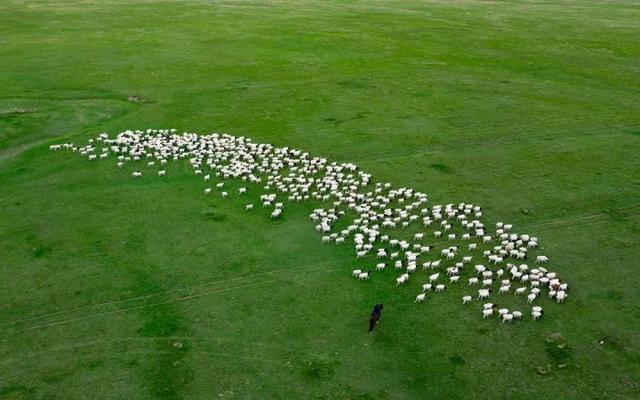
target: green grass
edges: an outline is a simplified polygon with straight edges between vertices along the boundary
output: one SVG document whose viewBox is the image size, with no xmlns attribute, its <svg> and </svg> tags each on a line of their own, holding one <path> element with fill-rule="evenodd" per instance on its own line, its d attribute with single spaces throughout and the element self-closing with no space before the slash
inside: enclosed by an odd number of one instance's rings
<svg viewBox="0 0 640 400">
<path fill-rule="evenodd" d="M 155 398 L 541 399 L 640 399 L 640 298 L 637 278 L 640 255 L 640 80 L 640 6 L 635 1 L 406 1 L 248 2 L 234 1 L 7 1 L 0 2 L 0 399 Z M 560 307 L 544 299 L 545 317 L 508 326 L 480 318 L 477 307 L 462 306 L 463 284 L 415 306 L 420 278 L 397 290 L 390 270 L 363 284 L 349 277 L 357 265 L 349 248 L 323 245 L 306 216 L 314 204 L 290 206 L 281 221 L 272 221 L 261 207 L 248 214 L 237 199 L 204 198 L 201 183 L 181 164 L 168 165 L 168 179 L 146 178 L 134 181 L 110 162 L 90 162 L 70 154 L 48 152 L 48 144 L 64 140 L 84 141 L 95 133 L 150 127 L 228 133 L 307 150 L 335 161 L 353 161 L 382 180 L 428 192 L 433 202 L 474 202 L 484 206 L 487 222 L 512 221 L 518 230 L 537 235 L 553 266 L 572 287 L 568 301 Z M 368 311 L 377 300 L 385 303 L 384 317 L 374 335 L 366 335 Z"/>
</svg>

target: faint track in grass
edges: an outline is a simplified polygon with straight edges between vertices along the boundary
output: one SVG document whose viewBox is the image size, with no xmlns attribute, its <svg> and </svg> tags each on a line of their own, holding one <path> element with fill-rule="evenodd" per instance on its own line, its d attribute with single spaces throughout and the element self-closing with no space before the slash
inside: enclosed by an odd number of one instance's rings
<svg viewBox="0 0 640 400">
<path fill-rule="evenodd" d="M 253 346 L 260 347 L 264 347 L 285 352 L 292 350 L 287 346 L 281 346 L 270 344 L 259 343 L 254 341 L 250 342 L 242 340 L 235 340 L 228 338 L 208 336 L 204 338 L 189 337 L 181 336 L 173 337 L 131 337 L 109 338 L 93 340 L 67 345 L 58 346 L 48 349 L 22 354 L 18 357 L 0 359 L 0 365 L 13 364 L 23 361 L 25 357 L 31 358 L 58 352 L 66 352 L 87 347 L 100 346 L 130 342 L 134 343 L 179 342 L 179 341 L 188 342 L 191 346 L 206 343 L 214 343 L 223 342 L 245 346 L 249 343 Z M 130 352 L 128 351 L 117 352 L 109 351 L 109 355 L 118 355 Z M 159 353 L 155 350 L 144 353 Z M 212 352 L 204 352 L 209 354 Z"/>
<path fill-rule="evenodd" d="M 206 284 L 194 285 L 189 287 L 173 289 L 168 291 L 113 302 L 101 303 L 97 305 L 91 305 L 70 310 L 66 310 L 15 321 L 9 321 L 2 324 L 0 326 L 15 326 L 27 322 L 36 321 L 35 323 L 23 328 L 19 328 L 12 332 L 6 330 L 0 333 L 0 337 L 7 336 L 7 334 L 18 333 L 51 327 L 90 319 L 98 317 L 168 304 L 193 300 L 209 295 L 231 291 L 248 287 L 252 287 L 267 283 L 283 282 L 287 281 L 296 276 L 318 273 L 336 272 L 343 268 L 322 269 L 318 267 L 310 271 L 307 267 L 300 273 L 277 278 L 224 287 L 215 287 L 209 290 L 204 290 L 200 292 L 178 296 L 168 300 L 149 304 L 144 304 L 135 306 L 118 308 L 101 312 L 95 312 L 75 317 L 63 318 L 47 322 L 46 320 L 55 317 L 87 309 L 98 308 L 110 305 L 121 304 L 163 296 L 192 288 L 206 286 L 218 286 L 233 280 L 238 280 L 242 281 L 254 278 L 261 275 L 269 274 L 271 272 L 263 272 L 230 279 L 222 281 L 210 282 Z M 287 271 L 296 268 L 298 269 L 311 266 L 326 265 L 326 263 L 320 264 L 310 264 L 306 266 L 298 266 L 277 270 L 276 272 Z"/>
</svg>

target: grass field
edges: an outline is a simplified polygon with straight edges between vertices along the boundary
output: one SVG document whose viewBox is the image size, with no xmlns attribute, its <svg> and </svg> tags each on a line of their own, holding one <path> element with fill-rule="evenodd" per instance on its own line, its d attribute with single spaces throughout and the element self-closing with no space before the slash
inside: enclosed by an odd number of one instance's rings
<svg viewBox="0 0 640 400">
<path fill-rule="evenodd" d="M 634 1 L 268 1 L 4 1 L 0 2 L 0 362 L 0 399 L 248 399 L 640 399 L 640 111 L 640 4 Z M 152 127 L 246 135 L 258 141 L 303 149 L 332 160 L 355 162 L 380 180 L 425 191 L 434 203 L 471 202 L 483 205 L 487 222 L 504 220 L 539 238 L 545 254 L 572 289 L 563 306 L 544 299 L 545 318 L 508 325 L 481 319 L 477 307 L 462 306 L 463 284 L 418 306 L 413 303 L 420 279 L 396 290 L 390 270 L 363 284 L 349 277 L 356 264 L 351 248 L 323 245 L 306 216 L 314 204 L 291 206 L 283 219 L 274 223 L 262 209 L 247 214 L 238 200 L 203 197 L 202 184 L 181 162 L 169 165 L 169 179 L 133 180 L 111 162 L 91 163 L 80 157 L 48 151 L 48 144 L 69 140 L 81 142 L 98 133 Z M 377 301 L 385 302 L 384 316 L 374 335 L 366 334 L 368 312 Z"/>
</svg>

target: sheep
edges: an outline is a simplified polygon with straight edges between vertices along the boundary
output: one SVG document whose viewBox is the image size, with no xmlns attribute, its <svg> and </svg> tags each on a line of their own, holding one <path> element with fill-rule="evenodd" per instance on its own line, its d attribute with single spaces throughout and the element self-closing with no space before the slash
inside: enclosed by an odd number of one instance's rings
<svg viewBox="0 0 640 400">
<path fill-rule="evenodd" d="M 533 293 L 532 293 L 527 296 L 527 303 L 531 303 L 536 299 L 537 295 Z"/>
<path fill-rule="evenodd" d="M 537 320 L 543 315 L 543 311 L 541 310 L 539 311 L 532 311 L 532 316 L 533 320 Z"/>
<path fill-rule="evenodd" d="M 245 210 L 247 210 L 248 211 L 253 209 L 254 207 L 254 205 L 252 204 L 246 204 L 245 206 Z"/>
<path fill-rule="evenodd" d="M 432 284 L 428 283 L 426 283 L 422 285 L 422 291 L 424 292 L 432 290 Z"/>
<path fill-rule="evenodd" d="M 490 290 L 488 289 L 482 289 L 478 290 L 478 299 L 481 300 L 488 299 L 490 294 Z"/>
<path fill-rule="evenodd" d="M 489 317 L 493 315 L 493 309 L 491 308 L 487 309 L 483 309 L 482 311 L 483 319 Z"/>
<path fill-rule="evenodd" d="M 499 294 L 504 294 L 509 292 L 510 288 L 511 287 L 507 285 L 505 286 L 501 286 L 499 290 Z"/>
<path fill-rule="evenodd" d="M 435 291 L 438 292 L 442 292 L 446 290 L 446 286 L 443 284 L 438 284 L 437 286 L 436 284 Z"/>
<path fill-rule="evenodd" d="M 507 321 L 511 323 L 513 320 L 515 315 L 507 313 L 502 315 L 502 323 L 507 322 Z"/>
<path fill-rule="evenodd" d="M 211 188 L 206 188 L 205 187 L 204 192 L 205 195 L 209 195 L 211 192 Z"/>
<path fill-rule="evenodd" d="M 139 178 L 143 176 L 141 175 L 143 175 L 141 171 L 135 171 L 132 173 L 132 177 L 135 178 Z"/>
<path fill-rule="evenodd" d="M 403 274 L 398 278 L 396 280 L 397 283 L 396 286 L 406 283 L 407 280 L 408 282 L 409 276 L 408 274 Z"/>
<path fill-rule="evenodd" d="M 426 293 L 421 293 L 417 295 L 415 301 L 416 303 L 421 302 L 423 302 L 426 296 Z"/>
<path fill-rule="evenodd" d="M 522 319 L 522 313 L 519 311 L 512 311 L 512 313 L 510 314 L 512 314 L 514 319 L 518 319 L 518 320 Z"/>
<path fill-rule="evenodd" d="M 358 280 L 368 280 L 370 275 L 371 270 L 367 272 L 361 272 L 358 276 Z"/>
<path fill-rule="evenodd" d="M 223 197 L 223 198 L 228 196 L 228 193 L 226 191 L 222 191 L 224 192 L 221 192 L 221 197 Z"/>
<path fill-rule="evenodd" d="M 491 285 L 493 284 L 493 280 L 491 279 L 484 279 L 482 282 L 482 287 L 492 286 Z"/>
<path fill-rule="evenodd" d="M 461 276 L 451 276 L 450 279 L 450 283 L 454 283 L 458 282 L 458 281 L 460 277 Z"/>
<path fill-rule="evenodd" d="M 358 277 L 360 273 L 364 272 L 360 269 L 356 269 L 352 271 L 352 276 L 354 277 Z"/>
<path fill-rule="evenodd" d="M 436 273 L 431 275 L 430 275 L 428 279 L 430 280 L 428 281 L 432 283 L 435 282 L 439 277 L 440 273 Z"/>
<path fill-rule="evenodd" d="M 158 174 L 159 178 L 160 177 L 166 176 L 166 170 L 159 170 L 157 174 Z"/>
<path fill-rule="evenodd" d="M 525 293 L 527 288 L 525 287 L 520 287 L 516 289 L 515 292 L 516 295 L 521 295 Z"/>
<path fill-rule="evenodd" d="M 558 291 L 556 294 L 556 300 L 558 303 L 562 303 L 566 298 L 567 296 L 565 292 L 563 291 Z"/>
<path fill-rule="evenodd" d="M 466 304 L 472 301 L 472 296 L 469 296 L 467 295 L 462 297 L 463 303 L 464 304 Z"/>
<path fill-rule="evenodd" d="M 378 263 L 376 266 L 376 270 L 379 271 L 384 270 L 386 266 L 386 264 L 384 263 Z"/>
<path fill-rule="evenodd" d="M 390 234 L 381 235 L 381 229 L 411 226 L 411 222 L 422 220 L 424 226 L 438 226 L 433 236 L 472 242 L 465 247 L 470 251 L 479 249 L 482 242 L 492 248 L 481 252 L 493 264 L 497 265 L 516 259 L 525 259 L 530 249 L 537 246 L 537 238 L 522 234 L 511 233 L 512 224 L 496 223 L 495 233 L 488 230 L 481 221 L 482 208 L 468 203 L 425 206 L 428 201 L 427 195 L 408 188 L 393 188 L 390 183 L 371 182 L 371 176 L 350 163 L 330 162 L 295 149 L 275 147 L 267 143 L 253 143 L 249 138 L 220 135 L 177 134 L 175 130 L 149 130 L 145 131 L 125 131 L 113 139 L 103 133 L 88 145 L 79 147 L 72 144 L 52 145 L 51 150 L 68 149 L 90 159 L 103 159 L 112 154 L 117 154 L 117 166 L 145 159 L 148 167 L 167 164 L 167 160 L 187 160 L 194 173 L 208 182 L 215 176 L 225 180 L 231 178 L 259 185 L 264 191 L 260 198 L 263 207 L 272 207 L 272 219 L 281 216 L 283 203 L 276 200 L 276 196 L 285 196 L 288 201 L 315 200 L 328 206 L 314 210 L 309 217 L 325 243 L 343 244 L 349 235 L 354 235 L 354 245 L 357 257 L 361 258 L 375 251 L 379 258 L 384 258 L 388 250 L 376 251 L 373 247 L 376 242 L 388 242 L 391 248 L 398 247 L 407 255 L 407 272 L 415 271 L 418 258 L 431 251 L 431 247 L 394 238 Z M 550 293 L 554 291 L 556 301 L 561 302 L 565 299 L 567 286 L 559 281 L 556 274 L 541 269 L 530 274 L 527 269 L 515 269 L 508 263 L 507 268 L 513 282 L 531 282 L 532 293 L 537 299 L 540 289 L 547 285 Z M 455 266 L 447 269 L 452 283 L 459 279 L 459 270 L 473 259 L 465 255 Z M 332 232 L 348 211 L 356 213 L 350 225 L 338 234 Z M 500 269 L 491 275 L 469 279 L 469 285 L 476 285 L 480 279 L 499 280 L 505 271 Z M 459 256 L 453 246 L 442 253 L 442 260 L 452 260 Z M 429 233 L 418 232 L 410 236 L 415 243 L 424 240 Z M 221 182 L 213 186 L 220 191 L 221 196 L 227 196 L 226 183 Z M 438 268 L 441 263 L 437 260 L 422 263 L 423 268 Z M 548 261 L 547 256 L 537 256 L 535 263 L 542 264 Z M 490 272 L 484 266 L 476 267 L 476 273 Z M 506 293 L 508 284 L 502 283 L 499 293 Z M 517 288 L 516 295 L 525 295 L 527 291 Z M 237 189 L 239 195 L 246 193 L 247 187 Z M 398 252 L 393 252 L 390 259 L 399 259 Z M 253 209 L 253 205 L 245 205 L 247 211 Z M 164 169 L 158 172 L 158 176 L 164 176 Z M 458 234 L 453 227 L 464 230 Z M 482 292 L 489 297 L 490 289 Z"/>
</svg>

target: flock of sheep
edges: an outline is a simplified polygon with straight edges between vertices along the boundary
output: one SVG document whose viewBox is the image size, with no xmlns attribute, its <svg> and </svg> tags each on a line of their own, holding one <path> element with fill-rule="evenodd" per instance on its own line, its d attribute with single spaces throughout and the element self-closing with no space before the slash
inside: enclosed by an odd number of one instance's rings
<svg viewBox="0 0 640 400">
<path fill-rule="evenodd" d="M 352 271 L 353 276 L 362 281 L 369 280 L 374 272 L 392 268 L 399 272 L 395 286 L 405 285 L 410 279 L 420 279 L 419 269 L 429 272 L 415 301 L 422 303 L 430 292 L 443 292 L 449 284 L 459 284 L 463 271 L 472 270 L 467 280 L 470 293 L 462 298 L 464 304 L 493 297 L 493 287 L 498 287 L 497 298 L 512 293 L 526 298 L 528 304 L 534 304 L 544 289 L 547 296 L 561 304 L 567 297 L 567 284 L 561 281 L 557 273 L 549 271 L 541 265 L 549 262 L 545 255 L 530 256 L 531 252 L 538 246 L 538 238 L 513 232 L 512 225 L 498 222 L 492 230 L 481 222 L 482 208 L 473 204 L 430 205 L 427 194 L 408 188 L 395 188 L 389 183 L 373 182 L 370 175 L 351 163 L 329 162 L 326 158 L 311 157 L 308 152 L 264 143 L 253 143 L 251 139 L 223 134 L 202 135 L 165 130 L 149 129 L 145 131 L 125 131 L 112 138 L 104 132 L 83 147 L 68 143 L 49 146 L 51 150 L 72 150 L 91 160 L 115 157 L 118 168 L 134 162 L 146 162 L 146 170 L 137 169 L 130 175 L 138 180 L 157 167 L 156 176 L 167 177 L 165 166 L 169 160 L 186 160 L 205 184 L 204 194 L 228 197 L 225 180 L 234 179 L 261 186 L 260 206 L 270 209 L 272 219 L 281 217 L 286 203 L 312 200 L 322 203 L 325 207 L 314 209 L 310 216 L 324 243 L 344 244 L 352 236 L 356 259 L 364 265 L 371 263 L 372 269 L 364 267 Z M 484 303 L 480 313 L 484 319 L 497 314 L 502 322 L 511 322 L 524 316 L 521 311 L 500 308 L 496 303 Z M 538 319 L 544 314 L 540 305 L 531 305 L 532 319 Z M 249 187 L 240 187 L 237 195 L 248 195 Z M 243 205 L 247 211 L 254 209 L 253 202 Z M 481 288 L 470 291 L 477 284 Z M 536 265 L 527 265 L 530 259 Z"/>
</svg>

